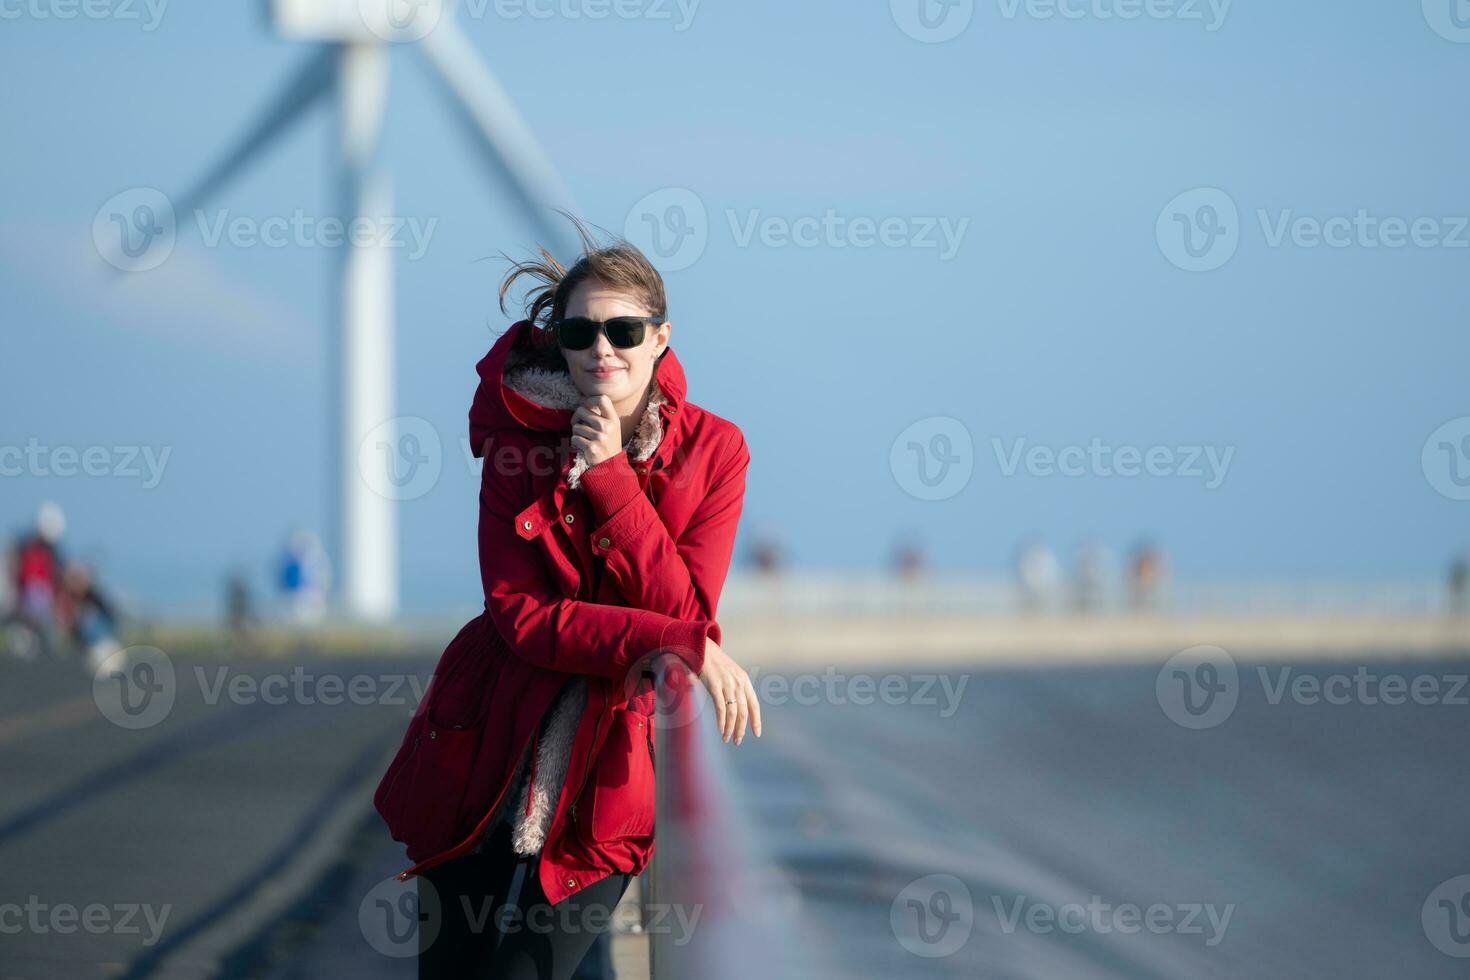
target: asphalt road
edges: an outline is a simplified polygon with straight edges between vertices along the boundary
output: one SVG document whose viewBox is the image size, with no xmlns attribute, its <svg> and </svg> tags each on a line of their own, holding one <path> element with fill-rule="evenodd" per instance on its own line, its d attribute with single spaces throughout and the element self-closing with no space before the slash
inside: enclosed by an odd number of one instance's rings
<svg viewBox="0 0 1470 980">
<path fill-rule="evenodd" d="M 943 693 L 918 697 L 923 668 L 898 667 L 915 703 L 856 703 L 863 689 L 841 685 L 815 703 L 767 705 L 761 750 L 729 753 L 755 820 L 803 897 L 802 921 L 812 944 L 829 952 L 835 977 L 1139 978 L 1459 977 L 1470 954 L 1470 880 L 1451 880 L 1470 873 L 1470 717 L 1465 662 L 1394 660 L 1372 666 L 1359 686 L 1356 664 L 1240 664 L 1233 711 L 1207 728 L 1182 728 L 1162 709 L 1155 666 L 948 674 L 951 691 L 968 678 L 950 713 Z M 1374 681 L 1389 675 L 1438 691 L 1424 703 L 1384 704 L 1403 692 Z M 1333 704 L 1301 675 L 1327 682 Z"/>
<path fill-rule="evenodd" d="M 127 714 L 117 683 L 94 692 L 93 678 L 74 664 L 0 662 L 0 764 L 4 787 L 0 818 L 0 977 L 207 976 L 279 908 L 279 896 L 303 885 L 362 817 L 364 793 L 370 794 L 413 708 L 409 673 L 427 675 L 428 664 L 379 661 L 248 661 L 237 664 L 174 658 L 132 678 Z"/>
<path fill-rule="evenodd" d="M 1183 727 L 1163 709 L 1156 666 L 934 673 L 912 664 L 829 680 L 799 696 L 764 687 L 766 737 L 724 751 L 734 803 L 747 814 L 767 855 L 789 876 L 801 901 L 787 910 L 802 941 L 831 977 L 1447 977 L 1464 975 L 1470 935 L 1470 847 L 1468 690 L 1454 690 L 1470 663 L 1389 660 L 1371 673 L 1436 680 L 1433 703 L 1384 704 L 1352 692 L 1342 704 L 1290 693 L 1297 677 L 1352 677 L 1359 665 L 1313 661 L 1281 676 L 1281 665 L 1240 664 L 1233 711 L 1204 728 Z M 364 803 L 401 731 L 429 660 L 250 661 L 233 666 L 174 658 L 172 708 L 137 729 L 72 666 L 0 664 L 0 977 L 411 976 L 411 961 L 375 953 L 356 924 L 367 889 L 405 864 Z"/>
</svg>

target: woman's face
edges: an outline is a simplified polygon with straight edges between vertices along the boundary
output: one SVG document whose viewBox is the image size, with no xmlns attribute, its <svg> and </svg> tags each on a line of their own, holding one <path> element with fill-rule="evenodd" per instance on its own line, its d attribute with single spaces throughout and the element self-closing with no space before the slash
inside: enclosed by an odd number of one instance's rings
<svg viewBox="0 0 1470 980">
<path fill-rule="evenodd" d="M 613 346 L 601 330 L 592 345 L 584 350 L 562 350 L 573 381 L 584 395 L 608 395 L 616 406 L 642 397 L 651 377 L 653 364 L 667 345 L 671 326 L 666 321 L 656 328 L 648 326 L 643 341 L 638 347 L 621 349 Z M 642 303 L 628 293 L 617 291 L 593 280 L 586 280 L 576 287 L 569 298 L 564 316 L 585 316 L 600 322 L 619 316 L 648 316 L 653 314 Z"/>
</svg>

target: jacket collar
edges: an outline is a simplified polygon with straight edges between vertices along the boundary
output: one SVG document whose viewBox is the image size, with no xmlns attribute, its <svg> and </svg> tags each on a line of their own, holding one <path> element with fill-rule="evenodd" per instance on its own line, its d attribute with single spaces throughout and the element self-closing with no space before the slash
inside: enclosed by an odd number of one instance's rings
<svg viewBox="0 0 1470 980">
<path fill-rule="evenodd" d="M 543 330 L 522 319 L 500 337 L 476 367 L 481 380 L 470 413 L 471 447 L 476 458 L 483 455 L 485 440 L 499 430 L 512 427 L 555 432 L 569 432 L 572 412 L 583 398 L 563 365 L 558 367 Z M 667 455 L 673 446 L 677 429 L 674 423 L 687 391 L 684 372 L 671 346 L 666 349 L 655 366 L 649 402 L 627 449 L 634 460 L 642 462 Z M 576 451 L 563 477 L 568 487 L 576 489 L 589 463 L 581 451 Z"/>
</svg>

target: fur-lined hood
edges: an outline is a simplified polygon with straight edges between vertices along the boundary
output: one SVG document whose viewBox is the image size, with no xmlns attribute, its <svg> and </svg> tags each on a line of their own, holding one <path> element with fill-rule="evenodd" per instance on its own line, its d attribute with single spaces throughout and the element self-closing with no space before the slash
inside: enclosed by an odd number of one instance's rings
<svg viewBox="0 0 1470 980">
<path fill-rule="evenodd" d="M 469 414 L 471 446 L 475 457 L 484 457 L 487 441 L 506 428 L 518 428 L 570 434 L 571 414 L 583 398 L 544 331 L 524 319 L 511 327 L 476 366 L 481 380 Z M 672 450 L 672 441 L 669 437 L 687 388 L 682 368 L 670 346 L 656 362 L 649 404 L 629 447 L 632 459 L 643 463 Z M 588 461 L 580 451 L 570 452 L 569 443 L 562 475 L 568 487 L 576 490 Z"/>
</svg>

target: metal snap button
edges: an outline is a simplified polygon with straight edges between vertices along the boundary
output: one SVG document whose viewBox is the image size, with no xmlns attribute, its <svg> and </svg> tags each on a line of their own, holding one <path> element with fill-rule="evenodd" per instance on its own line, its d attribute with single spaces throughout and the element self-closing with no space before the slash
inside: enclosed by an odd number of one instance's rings
<svg viewBox="0 0 1470 980">
<path fill-rule="evenodd" d="M 602 548 L 609 548 L 611 543 L 610 538 L 604 536 L 598 539 L 598 546 Z"/>
<path fill-rule="evenodd" d="M 574 515 L 568 512 L 565 516 L 566 523 L 570 524 L 574 522 Z"/>
<path fill-rule="evenodd" d="M 430 735 L 431 740 L 437 739 L 437 730 L 431 730 Z"/>
<path fill-rule="evenodd" d="M 576 882 L 574 878 L 568 877 L 565 882 L 568 887 L 575 887 Z"/>
<path fill-rule="evenodd" d="M 531 530 L 534 524 L 529 520 L 525 520 L 522 525 L 525 530 Z"/>
</svg>

